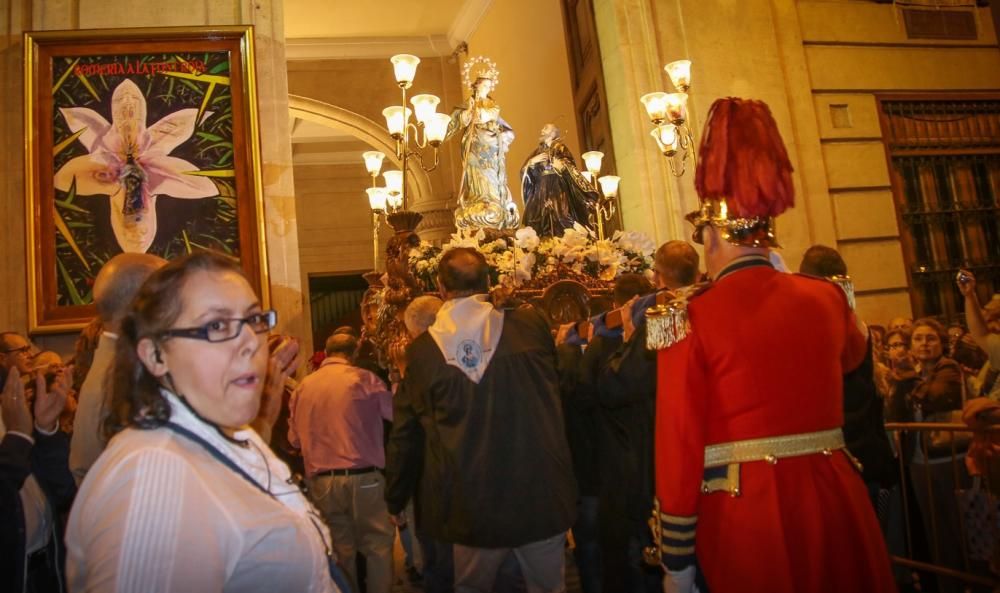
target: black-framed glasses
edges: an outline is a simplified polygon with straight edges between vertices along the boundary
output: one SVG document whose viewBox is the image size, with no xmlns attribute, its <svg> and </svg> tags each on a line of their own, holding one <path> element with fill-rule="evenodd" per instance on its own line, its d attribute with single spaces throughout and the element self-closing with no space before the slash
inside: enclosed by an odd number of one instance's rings
<svg viewBox="0 0 1000 593">
<path fill-rule="evenodd" d="M 889 349 L 901 348 L 905 348 L 907 344 L 903 343 L 891 343 L 887 345 Z"/>
<path fill-rule="evenodd" d="M 215 319 L 201 326 L 192 328 L 176 328 L 165 330 L 159 334 L 161 338 L 180 337 L 201 340 L 211 342 L 222 342 L 234 339 L 241 333 L 244 324 L 248 325 L 253 332 L 259 334 L 267 332 L 275 327 L 277 320 L 277 312 L 273 309 L 252 314 L 244 318 L 233 318 Z"/>
</svg>

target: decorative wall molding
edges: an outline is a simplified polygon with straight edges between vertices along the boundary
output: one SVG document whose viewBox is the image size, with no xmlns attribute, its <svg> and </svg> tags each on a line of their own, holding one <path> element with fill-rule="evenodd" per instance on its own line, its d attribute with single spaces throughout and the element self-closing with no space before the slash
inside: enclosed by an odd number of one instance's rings
<svg viewBox="0 0 1000 593">
<path fill-rule="evenodd" d="M 443 209 L 421 210 L 423 218 L 416 230 L 422 239 L 436 245 L 440 245 L 447 241 L 456 230 L 454 219 L 454 211 L 451 207 Z"/>
<path fill-rule="evenodd" d="M 449 43 L 452 49 L 458 47 L 461 43 L 466 42 L 473 32 L 476 31 L 482 19 L 492 5 L 492 0 L 466 0 L 458 12 L 446 36 Z"/>
<path fill-rule="evenodd" d="M 385 59 L 400 53 L 407 53 L 423 57 L 445 57 L 450 56 L 454 48 L 449 42 L 449 37 L 442 34 L 412 37 L 369 37 L 347 38 L 291 38 L 286 41 L 286 57 L 288 61 L 320 60 L 327 59 Z"/>
<path fill-rule="evenodd" d="M 297 153 L 293 151 L 293 165 L 321 165 L 334 166 L 353 165 L 360 168 L 362 165 L 358 151 L 345 152 L 319 152 Z"/>
<path fill-rule="evenodd" d="M 299 118 L 329 126 L 362 140 L 373 148 L 386 154 L 386 160 L 393 162 L 398 167 L 402 164 L 395 156 L 395 142 L 381 125 L 359 114 L 337 106 L 310 98 L 289 94 L 288 98 L 290 115 Z M 408 189 L 414 193 L 407 206 L 418 210 L 421 202 L 432 200 L 433 196 L 429 177 L 413 159 L 407 162 Z"/>
<path fill-rule="evenodd" d="M 400 53 L 407 53 L 422 57 L 450 57 L 459 46 L 467 40 L 478 27 L 487 12 L 493 4 L 493 0 L 466 0 L 457 12 L 447 32 L 416 36 L 329 38 L 286 38 L 286 57 L 288 61 L 320 60 L 329 59 L 384 59 Z"/>
</svg>

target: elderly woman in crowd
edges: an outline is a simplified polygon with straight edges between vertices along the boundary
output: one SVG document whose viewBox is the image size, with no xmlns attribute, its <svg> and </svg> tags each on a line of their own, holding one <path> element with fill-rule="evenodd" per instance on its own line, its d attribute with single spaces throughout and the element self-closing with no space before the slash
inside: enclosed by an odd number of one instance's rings
<svg viewBox="0 0 1000 593">
<path fill-rule="evenodd" d="M 265 334 L 275 326 L 276 312 L 263 310 L 249 283 L 233 261 L 209 252 L 199 252 L 168 263 L 146 280 L 123 323 L 113 370 L 108 432 L 115 435 L 84 481 L 71 514 L 66 538 L 68 579 L 71 591 L 206 592 L 210 591 L 269 592 L 273 591 L 330 592 L 339 590 L 331 578 L 333 565 L 329 532 L 301 491 L 291 482 L 289 470 L 248 425 L 257 415 L 270 364 Z"/>
<path fill-rule="evenodd" d="M 963 462 L 968 439 L 965 434 L 945 431 L 923 431 L 913 435 L 904 435 L 902 454 L 904 460 L 909 462 L 910 475 L 934 562 L 956 569 L 963 569 L 961 534 L 955 490 L 969 487 L 970 480 Z M 910 342 L 910 351 L 916 364 L 912 371 L 902 370 L 895 373 L 898 380 L 893 391 L 891 420 L 907 422 L 933 422 L 950 423 L 959 421 L 965 397 L 962 370 L 955 361 L 944 356 L 948 336 L 943 326 L 933 319 L 925 318 L 914 321 Z M 959 581 L 939 576 L 940 591 L 960 591 Z"/>
</svg>

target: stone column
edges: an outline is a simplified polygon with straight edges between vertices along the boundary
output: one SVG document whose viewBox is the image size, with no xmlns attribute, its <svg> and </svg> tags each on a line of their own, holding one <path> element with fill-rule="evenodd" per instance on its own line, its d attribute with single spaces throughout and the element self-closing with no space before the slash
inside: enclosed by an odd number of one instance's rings
<svg viewBox="0 0 1000 593">
<path fill-rule="evenodd" d="M 666 92 L 669 82 L 663 72 L 652 0 L 594 0 L 594 10 L 598 33 L 618 174 L 622 178 L 619 198 L 625 230 L 645 232 L 659 244 L 668 240 L 685 238 L 683 212 L 694 209 L 692 178 L 693 172 L 679 181 L 671 175 L 666 159 L 662 157 L 649 133 L 651 126 L 639 98 L 646 93 L 661 90 Z M 667 3 L 658 2 L 658 9 L 662 10 Z M 677 59 L 688 57 L 682 53 Z"/>
</svg>

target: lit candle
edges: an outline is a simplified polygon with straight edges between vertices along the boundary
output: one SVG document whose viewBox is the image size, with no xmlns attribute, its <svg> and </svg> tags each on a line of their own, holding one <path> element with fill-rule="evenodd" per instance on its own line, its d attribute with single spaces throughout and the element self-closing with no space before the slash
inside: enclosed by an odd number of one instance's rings
<svg viewBox="0 0 1000 593">
<path fill-rule="evenodd" d="M 412 113 L 410 109 L 399 106 L 393 106 L 383 109 L 383 115 L 386 120 L 388 130 L 391 136 L 401 136 L 405 126 L 408 122 Z"/>
<path fill-rule="evenodd" d="M 667 95 L 666 102 L 667 119 L 676 125 L 682 125 L 686 118 L 686 107 L 688 96 L 686 93 L 671 93 Z"/>
<path fill-rule="evenodd" d="M 387 171 L 382 175 L 385 183 L 385 189 L 390 194 L 402 194 L 402 171 L 395 170 L 393 171 Z"/>
<path fill-rule="evenodd" d="M 592 176 L 596 176 L 600 172 L 604 155 L 604 153 L 599 151 L 590 151 L 582 154 L 583 159 L 587 170 Z"/>
<path fill-rule="evenodd" d="M 671 156 L 676 153 L 677 148 L 676 144 L 678 139 L 676 126 L 672 124 L 664 124 L 654 128 L 651 132 L 652 137 L 656 140 L 659 148 L 664 155 Z"/>
<path fill-rule="evenodd" d="M 612 175 L 608 175 L 597 178 L 605 197 L 609 198 L 617 196 L 620 181 L 620 177 Z"/>
<path fill-rule="evenodd" d="M 367 151 L 362 154 L 368 174 L 373 176 L 377 176 L 381 170 L 382 165 L 385 154 L 378 151 Z"/>
<path fill-rule="evenodd" d="M 437 96 L 430 94 L 420 94 L 412 97 L 411 100 L 417 121 L 425 125 L 432 115 L 434 115 L 440 100 Z"/>
<path fill-rule="evenodd" d="M 388 205 L 391 210 L 395 211 L 402 207 L 403 196 L 402 193 L 395 193 L 389 192 L 387 197 L 388 199 Z"/>
<path fill-rule="evenodd" d="M 433 146 L 439 145 L 444 139 L 451 121 L 450 115 L 439 113 L 434 113 L 425 123 L 426 140 Z"/>
<path fill-rule="evenodd" d="M 640 100 L 643 104 L 651 121 L 658 125 L 666 119 L 667 107 L 667 93 L 661 92 L 653 92 L 642 96 Z"/>
<path fill-rule="evenodd" d="M 664 69 L 677 89 L 682 92 L 687 92 L 690 86 L 691 80 L 691 60 L 677 60 L 666 65 Z"/>
<path fill-rule="evenodd" d="M 384 212 L 386 208 L 387 198 L 387 193 L 385 188 L 379 187 L 365 189 L 368 195 L 369 203 L 371 210 L 377 213 L 380 212 Z"/>
<path fill-rule="evenodd" d="M 399 54 L 390 58 L 394 68 L 394 73 L 397 83 L 404 88 L 408 88 L 414 79 L 417 66 L 420 62 L 419 58 L 415 56 L 407 54 Z"/>
</svg>

